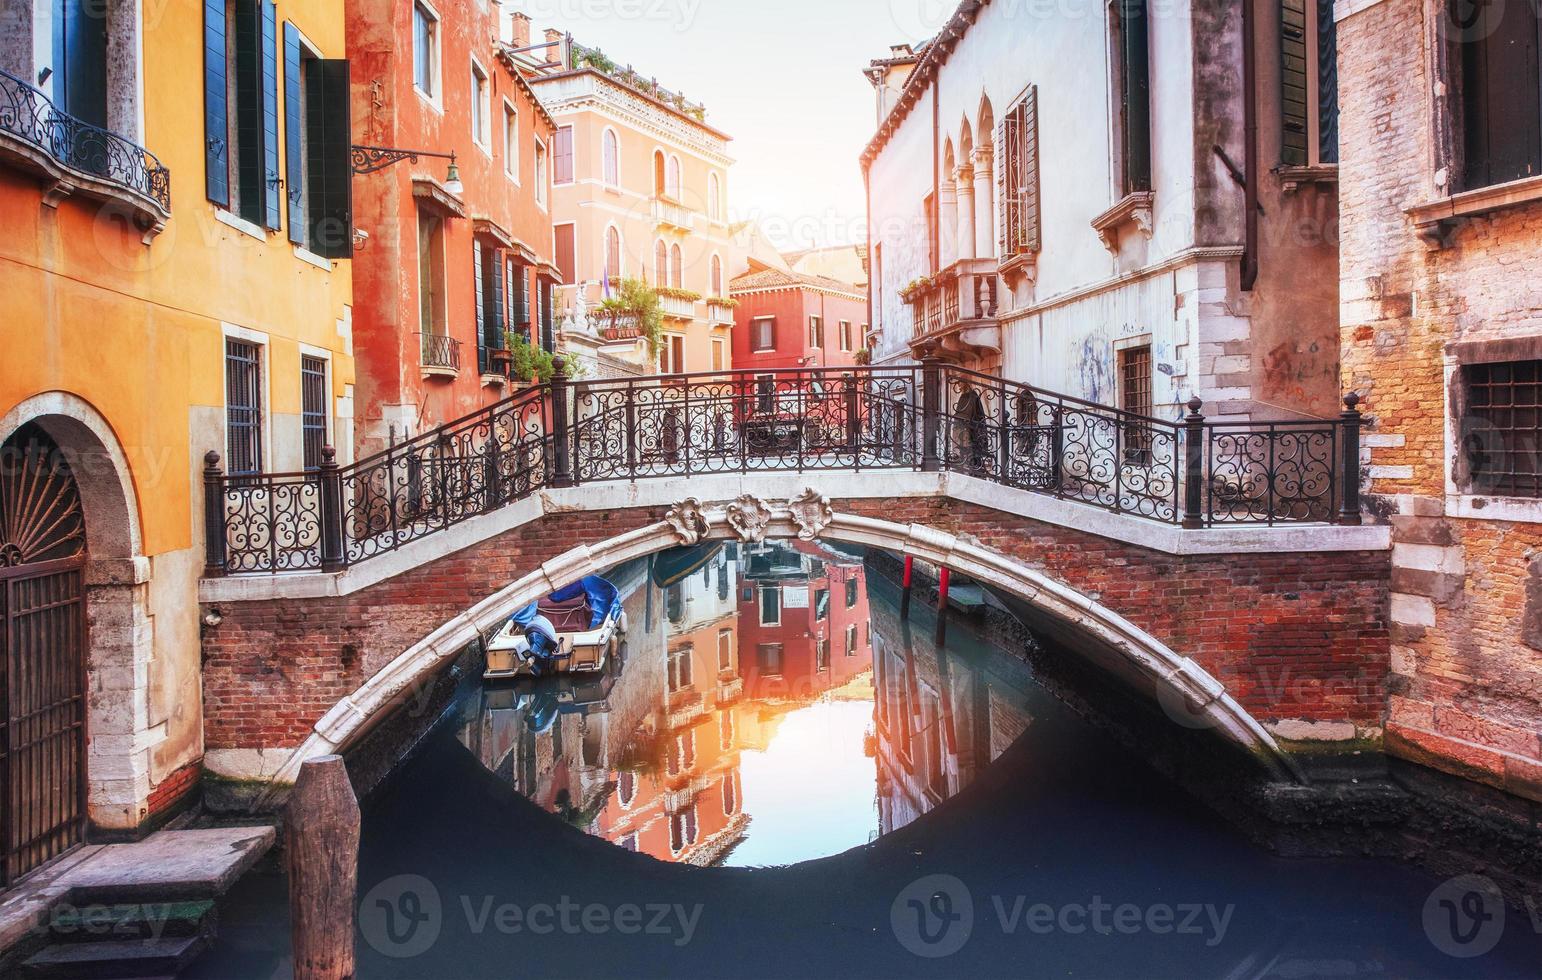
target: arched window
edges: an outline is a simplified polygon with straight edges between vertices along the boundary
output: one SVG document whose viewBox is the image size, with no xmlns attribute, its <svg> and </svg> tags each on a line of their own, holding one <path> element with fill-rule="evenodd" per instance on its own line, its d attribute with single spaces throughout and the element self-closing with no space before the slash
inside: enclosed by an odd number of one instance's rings
<svg viewBox="0 0 1542 980">
<path fill-rule="evenodd" d="M 666 166 L 664 154 L 661 150 L 656 150 L 654 156 L 654 190 L 656 196 L 664 196 L 666 192 Z"/>
<path fill-rule="evenodd" d="M 620 277 L 623 273 L 621 261 L 621 241 L 619 229 L 614 226 L 610 226 L 607 231 L 604 276 L 609 277 Z"/>
<path fill-rule="evenodd" d="M 715 254 L 711 258 L 710 270 L 711 282 L 711 292 L 714 297 L 720 298 L 724 296 L 723 285 L 723 269 L 721 257 Z"/>
<path fill-rule="evenodd" d="M 603 180 L 606 186 L 618 187 L 620 183 L 619 174 L 619 142 L 615 130 L 608 129 L 604 132 L 602 140 Z"/>
<path fill-rule="evenodd" d="M 656 241 L 655 252 L 655 286 L 667 286 L 669 282 L 669 257 L 668 248 L 662 239 Z"/>
<path fill-rule="evenodd" d="M 683 288 L 683 258 L 680 244 L 673 244 L 670 250 L 670 266 L 671 276 L 670 285 L 677 289 Z"/>
<path fill-rule="evenodd" d="M 666 168 L 666 192 L 672 198 L 678 201 L 681 197 L 681 165 L 678 157 L 671 155 L 668 160 Z"/>
<path fill-rule="evenodd" d="M 711 220 L 718 221 L 722 219 L 721 182 L 717 174 L 709 174 L 708 191 L 708 215 Z"/>
</svg>

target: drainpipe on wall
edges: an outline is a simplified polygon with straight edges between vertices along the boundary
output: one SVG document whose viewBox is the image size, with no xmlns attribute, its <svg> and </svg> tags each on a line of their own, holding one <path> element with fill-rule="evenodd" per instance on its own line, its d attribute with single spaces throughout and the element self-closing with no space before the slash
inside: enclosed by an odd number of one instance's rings
<svg viewBox="0 0 1542 980">
<path fill-rule="evenodd" d="M 1240 289 L 1245 292 L 1254 290 L 1259 274 L 1259 164 L 1258 143 L 1257 66 L 1254 0 L 1242 0 L 1243 64 L 1244 84 L 1243 89 L 1245 142 L 1244 171 L 1245 241 L 1240 273 Z"/>
<path fill-rule="evenodd" d="M 932 80 L 933 100 L 932 126 L 933 132 L 933 185 L 929 242 L 929 259 L 931 267 L 928 271 L 929 274 L 940 271 L 940 237 L 941 233 L 940 212 L 940 93 L 939 79 L 934 75 Z"/>
<path fill-rule="evenodd" d="M 882 284 L 875 281 L 874 271 L 872 221 L 872 199 L 870 177 L 870 165 L 864 162 L 863 172 L 866 222 L 865 220 L 866 261 L 869 284 L 866 305 L 868 316 L 868 331 L 875 331 L 880 337 L 883 333 L 883 327 L 877 320 L 875 308 L 874 293 L 875 288 L 882 289 Z M 862 347 L 867 348 L 867 339 L 865 331 L 862 340 Z"/>
</svg>

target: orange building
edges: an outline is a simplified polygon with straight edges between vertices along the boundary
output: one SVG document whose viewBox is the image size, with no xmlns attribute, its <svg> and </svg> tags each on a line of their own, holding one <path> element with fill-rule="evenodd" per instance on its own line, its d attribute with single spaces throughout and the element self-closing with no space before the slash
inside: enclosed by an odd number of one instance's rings
<svg viewBox="0 0 1542 980">
<path fill-rule="evenodd" d="M 202 478 L 205 452 L 216 451 L 230 470 L 295 471 L 320 466 L 326 444 L 352 445 L 351 237 L 348 209 L 348 105 L 343 14 L 341 2 L 177 0 L 146 6 L 124 0 L 64 0 L 53 5 L 8 4 L 0 59 L 0 126 L 0 293 L 8 298 L 0 392 L 0 659 L 13 676 L 48 671 L 48 688 L 0 687 L 0 840 L 5 841 L 0 886 L 80 842 L 91 830 L 133 835 L 164 821 L 197 793 L 203 748 L 198 586 L 203 567 Z M 237 773 L 262 769 L 256 753 L 224 760 Z"/>
<path fill-rule="evenodd" d="M 374 451 L 505 398 L 532 358 L 512 356 L 509 341 L 555 352 L 551 201 L 554 124 L 498 38 L 499 5 L 347 0 L 348 38 L 354 65 L 352 96 L 357 142 L 370 146 L 453 155 L 453 170 L 444 158 L 425 154 L 393 166 L 386 155 L 379 170 L 355 180 L 355 224 L 367 237 L 356 261 L 355 325 L 359 362 L 360 450 Z"/>
</svg>

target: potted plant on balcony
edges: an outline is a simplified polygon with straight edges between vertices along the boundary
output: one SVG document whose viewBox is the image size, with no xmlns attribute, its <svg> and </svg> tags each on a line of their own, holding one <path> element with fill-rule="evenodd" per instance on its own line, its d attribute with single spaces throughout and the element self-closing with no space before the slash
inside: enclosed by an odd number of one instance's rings
<svg viewBox="0 0 1542 980">
<path fill-rule="evenodd" d="M 612 281 L 613 295 L 597 306 L 597 320 L 602 335 L 608 340 L 622 340 L 641 336 L 648 341 L 650 357 L 657 357 L 663 330 L 663 316 L 658 292 L 641 280 L 628 278 Z"/>
<path fill-rule="evenodd" d="M 867 366 L 871 364 L 872 360 L 872 351 L 868 348 L 864 347 L 856 351 L 854 355 L 854 363 L 860 366 Z"/>
</svg>

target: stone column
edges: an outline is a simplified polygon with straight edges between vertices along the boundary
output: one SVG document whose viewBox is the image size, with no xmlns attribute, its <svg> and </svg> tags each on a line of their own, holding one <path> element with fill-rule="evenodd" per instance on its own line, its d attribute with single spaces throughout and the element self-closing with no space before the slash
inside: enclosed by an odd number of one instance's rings
<svg viewBox="0 0 1542 980">
<path fill-rule="evenodd" d="M 973 169 L 966 163 L 958 167 L 954 176 L 957 189 L 957 199 L 958 221 L 955 231 L 958 243 L 958 258 L 963 259 L 972 259 L 978 256 L 976 230 L 978 218 L 976 210 L 976 192 Z"/>
<path fill-rule="evenodd" d="M 956 185 L 950 181 L 942 183 L 938 208 L 937 236 L 938 240 L 938 264 L 940 270 L 949 267 L 957 259 L 957 237 L 954 233 L 958 219 Z"/>
<path fill-rule="evenodd" d="M 993 149 L 989 144 L 975 148 L 973 170 L 975 218 L 974 226 L 975 242 L 975 256 L 980 257 L 994 256 L 997 250 L 995 186 L 993 168 Z"/>
</svg>

